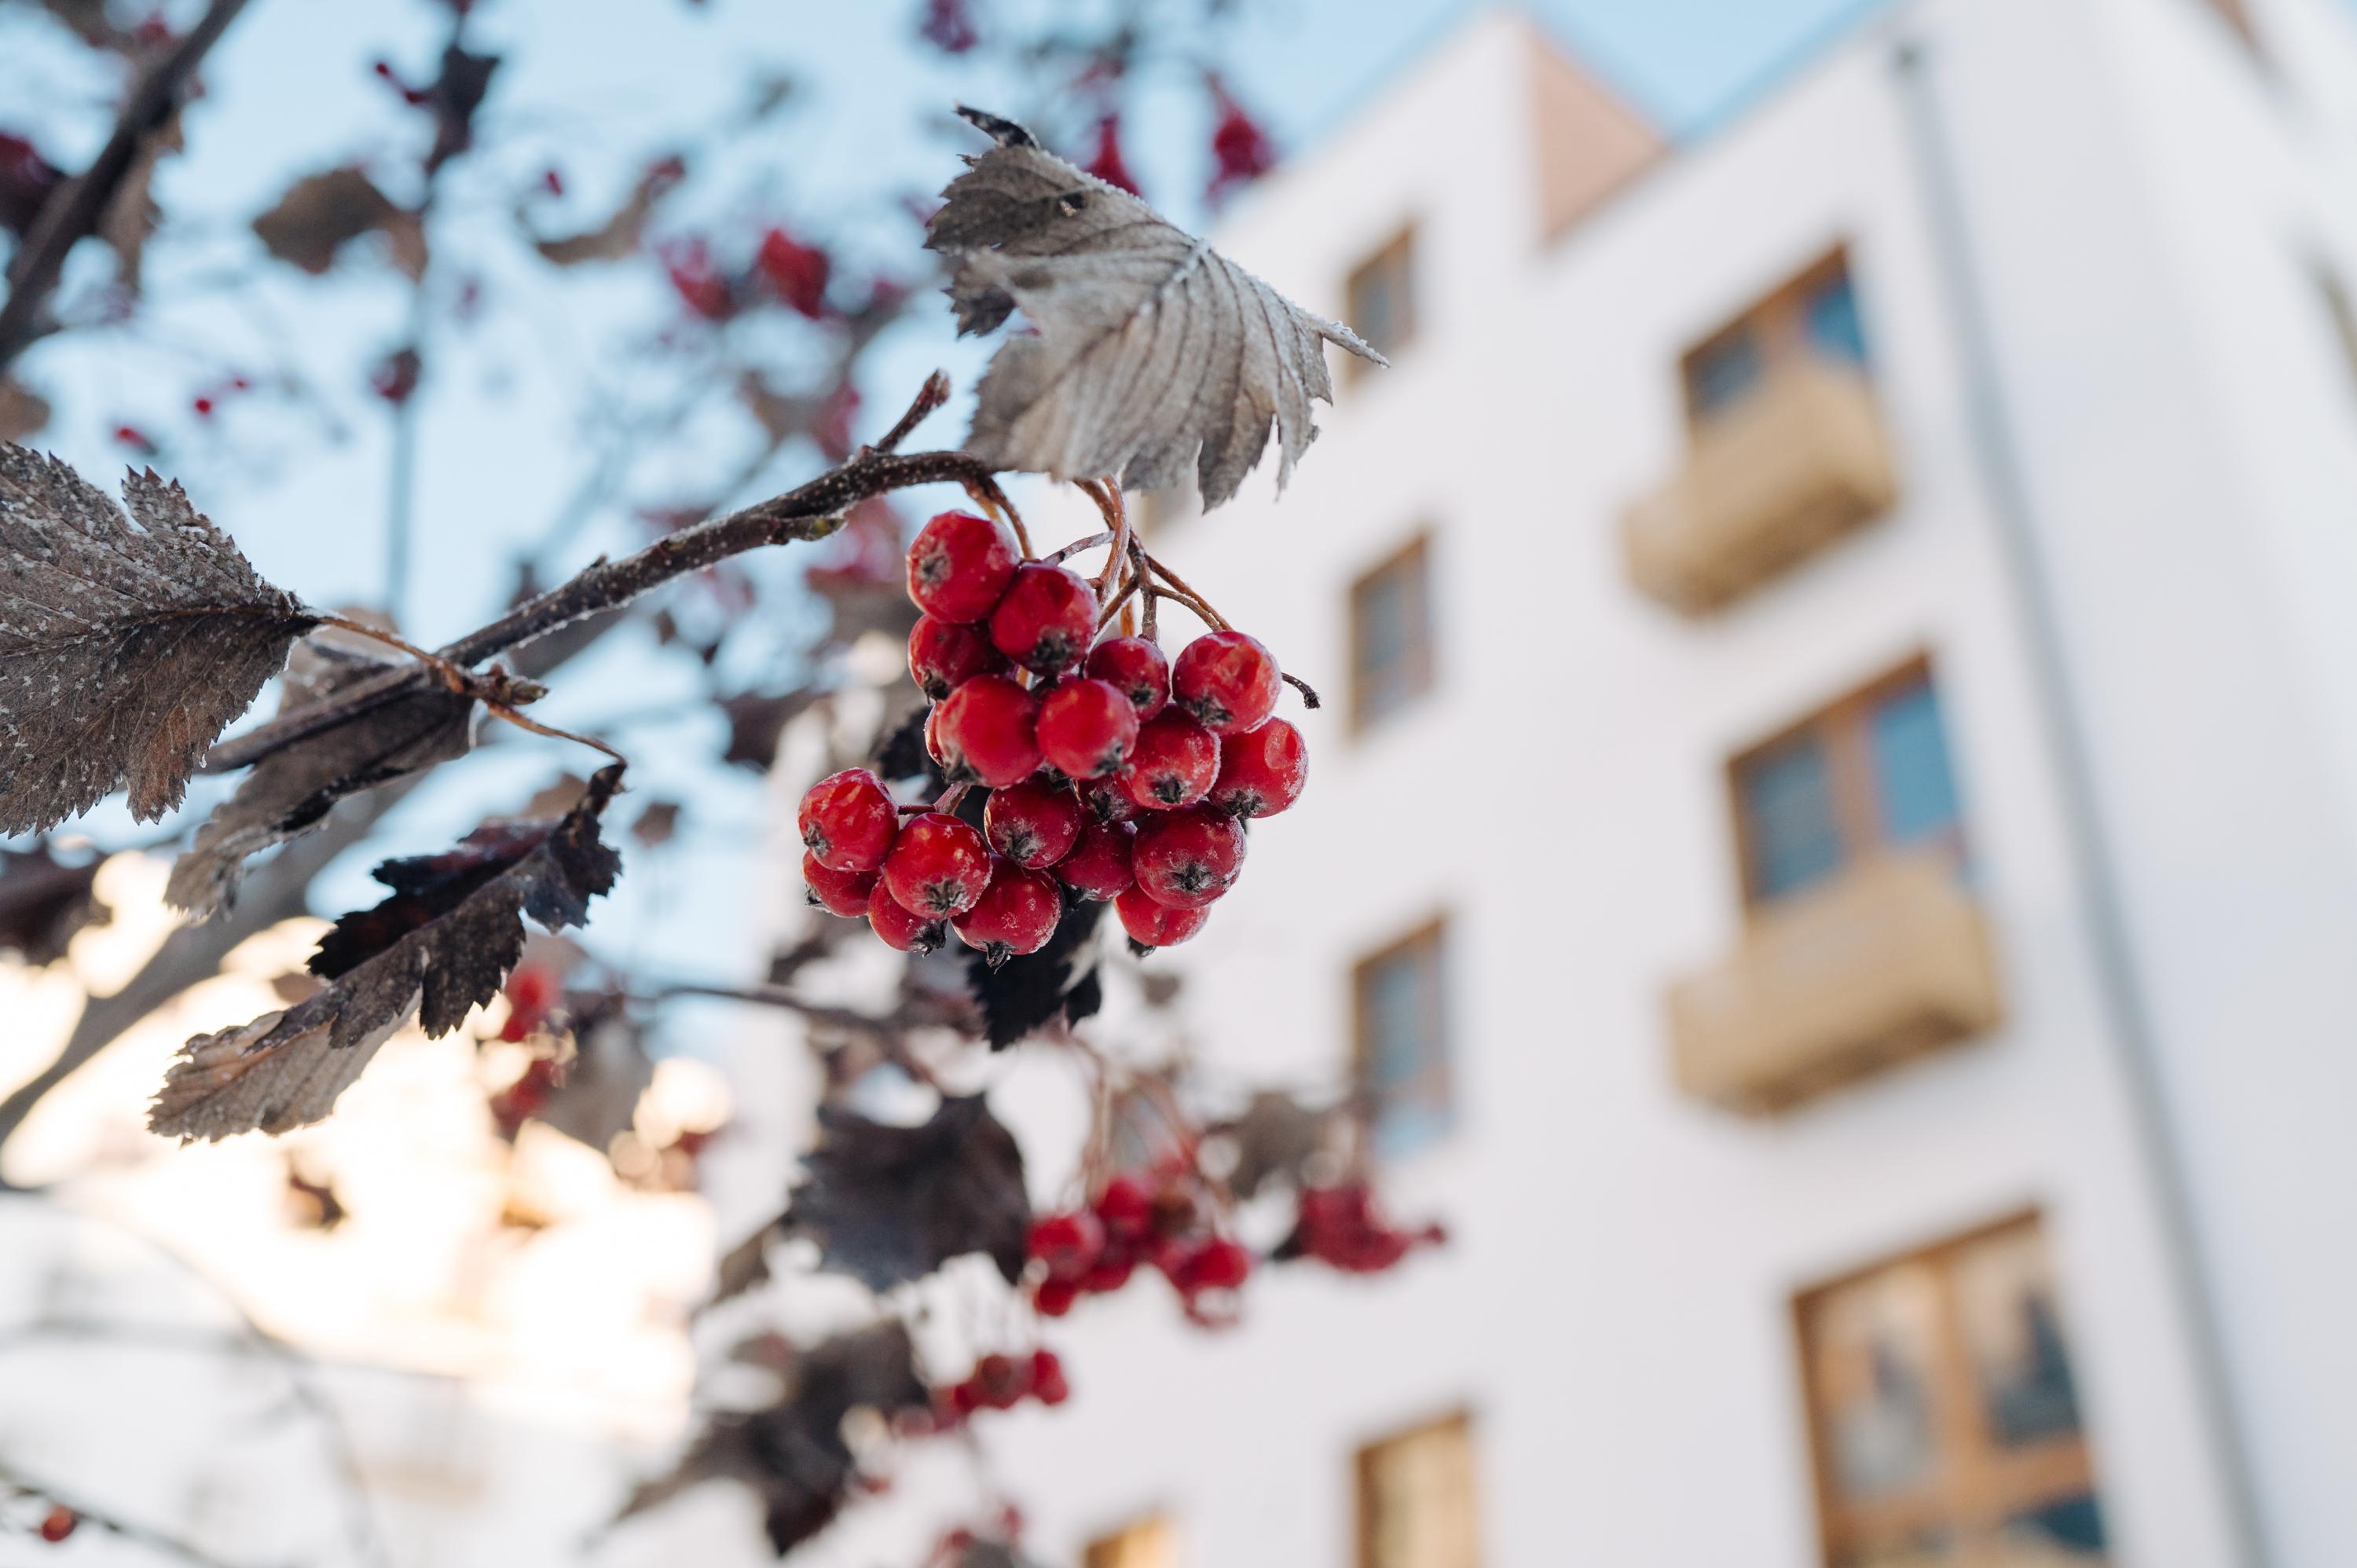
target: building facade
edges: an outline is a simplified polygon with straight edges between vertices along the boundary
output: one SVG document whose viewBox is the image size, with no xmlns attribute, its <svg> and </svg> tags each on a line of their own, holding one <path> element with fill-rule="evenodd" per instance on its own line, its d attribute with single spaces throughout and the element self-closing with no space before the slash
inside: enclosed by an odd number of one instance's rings
<svg viewBox="0 0 2357 1568">
<path fill-rule="evenodd" d="M 1256 1285 L 1242 1331 L 1200 1337 L 1136 1290 L 1056 1326 L 1082 1402 L 1059 1420 L 1010 1419 L 994 1449 L 1045 1551 L 1105 1568 L 2129 1563 L 2140 1568 L 2321 1568 L 2357 1562 L 2357 32 L 2330 0 L 1912 0 L 1851 29 L 1737 116 L 1675 149 L 1520 17 L 1488 14 L 1436 44 L 1375 105 L 1256 190 L 1218 237 L 1229 254 L 1383 346 L 1393 368 L 1349 377 L 1281 508 L 1262 488 L 1208 517 L 1158 508 L 1156 546 L 1326 693 L 1304 806 L 1257 837 L 1244 887 L 1198 941 L 1174 952 L 1211 1063 L 1308 1083 L 1354 1068 L 1378 1100 L 1397 1208 L 1447 1216 L 1454 1242 L 1372 1287 L 1291 1272 Z"/>
</svg>

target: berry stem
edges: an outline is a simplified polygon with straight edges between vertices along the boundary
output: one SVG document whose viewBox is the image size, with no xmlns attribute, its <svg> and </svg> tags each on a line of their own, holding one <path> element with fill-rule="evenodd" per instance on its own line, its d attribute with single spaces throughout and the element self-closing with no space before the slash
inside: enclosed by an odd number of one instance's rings
<svg viewBox="0 0 2357 1568">
<path fill-rule="evenodd" d="M 1199 616 L 1214 630 L 1232 630 L 1230 623 L 1215 610 L 1200 594 L 1157 558 L 1148 553 L 1144 556 L 1153 573 L 1164 580 L 1167 596 L 1177 599 Z"/>
<path fill-rule="evenodd" d="M 959 476 L 970 498 L 985 512 L 1006 522 L 1014 532 L 1025 560 L 1032 558 L 1033 547 L 1027 526 L 1008 498 L 991 476 L 977 472 Z"/>
<path fill-rule="evenodd" d="M 1307 682 L 1298 677 L 1290 673 L 1281 673 L 1281 679 L 1297 689 L 1302 696 L 1305 707 L 1311 711 L 1318 711 L 1322 705 L 1321 700 L 1316 691 Z"/>
<path fill-rule="evenodd" d="M 1047 564 L 1060 564 L 1069 557 L 1104 543 L 1113 538 L 1111 531 L 1102 531 L 1070 543 L 1042 558 Z"/>
</svg>

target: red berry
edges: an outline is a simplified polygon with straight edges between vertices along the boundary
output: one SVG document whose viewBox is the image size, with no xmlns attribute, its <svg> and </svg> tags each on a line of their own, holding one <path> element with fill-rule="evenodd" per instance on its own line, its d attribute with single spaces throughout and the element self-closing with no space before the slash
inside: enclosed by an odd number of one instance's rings
<svg viewBox="0 0 2357 1568">
<path fill-rule="evenodd" d="M 37 1532 L 44 1542 L 53 1544 L 61 1543 L 73 1534 L 81 1521 L 81 1516 L 74 1510 L 62 1505 L 53 1505 L 41 1520 Z"/>
<path fill-rule="evenodd" d="M 1272 717 L 1253 730 L 1222 739 L 1219 774 L 1207 800 L 1213 810 L 1232 816 L 1261 818 L 1281 813 L 1298 799 L 1306 783 L 1308 768 L 1306 744 L 1297 729 L 1287 721 Z"/>
<path fill-rule="evenodd" d="M 1228 630 L 1209 633 L 1186 645 L 1173 663 L 1171 673 L 1172 700 L 1216 735 L 1245 732 L 1261 724 L 1273 712 L 1280 688 L 1280 672 L 1275 660 L 1259 640 L 1243 632 Z"/>
<path fill-rule="evenodd" d="M 1241 1287 L 1249 1276 L 1252 1267 L 1252 1254 L 1240 1243 L 1227 1237 L 1209 1237 L 1185 1255 L 1175 1281 L 1182 1290 L 1233 1290 Z"/>
<path fill-rule="evenodd" d="M 949 696 L 957 686 L 977 676 L 1005 670 L 1006 662 L 981 628 L 921 615 L 908 639 L 908 663 L 912 679 L 928 698 L 937 703 Z"/>
<path fill-rule="evenodd" d="M 1049 1215 L 1034 1221 L 1027 1240 L 1028 1254 L 1047 1265 L 1050 1278 L 1074 1280 L 1086 1273 L 1104 1248 L 1105 1233 L 1102 1220 L 1093 1213 L 1083 1209 L 1073 1212 Z"/>
<path fill-rule="evenodd" d="M 1094 822 L 1108 825 L 1134 821 L 1140 813 L 1140 808 L 1129 798 L 1117 775 L 1109 779 L 1079 780 L 1076 787 L 1076 794 Z"/>
<path fill-rule="evenodd" d="M 1046 1406 L 1058 1406 L 1070 1398 L 1069 1385 L 1059 1358 L 1050 1350 L 1042 1348 L 1034 1352 L 1028 1368 L 1032 1395 Z"/>
<path fill-rule="evenodd" d="M 1124 1174 L 1112 1176 L 1092 1206 L 1093 1210 L 1103 1223 L 1109 1237 L 1121 1241 L 1141 1240 L 1153 1227 L 1154 1197 L 1145 1184 L 1134 1176 Z"/>
<path fill-rule="evenodd" d="M 1091 822 L 1081 833 L 1071 851 L 1053 867 L 1056 877 L 1083 900 L 1098 902 L 1115 897 L 1134 884 L 1133 841 L 1135 830 L 1126 822 L 1106 824 Z"/>
<path fill-rule="evenodd" d="M 1115 897 L 1115 909 L 1129 938 L 1142 947 L 1153 950 L 1182 943 L 1199 931 L 1209 917 L 1204 908 L 1181 908 L 1161 904 L 1133 885 Z"/>
<path fill-rule="evenodd" d="M 1096 1261 L 1077 1283 L 1082 1290 L 1090 1294 L 1109 1294 L 1118 1290 L 1126 1283 L 1135 1270 L 1135 1259 L 1133 1253 L 1109 1251 Z"/>
<path fill-rule="evenodd" d="M 1118 687 L 1102 680 L 1081 678 L 1060 682 L 1041 703 L 1038 725 L 1039 744 L 1047 761 L 1074 779 L 1105 777 L 1115 773 L 1126 758 L 1141 727 L 1137 712 Z"/>
<path fill-rule="evenodd" d="M 1173 810 L 1193 805 L 1205 798 L 1216 779 L 1220 762 L 1220 740 L 1187 714 L 1172 707 L 1142 725 L 1129 761 L 1117 776 L 1130 800 L 1150 811 Z"/>
<path fill-rule="evenodd" d="M 978 1402 L 987 1408 L 1005 1410 L 1012 1408 L 1030 1388 L 1029 1368 L 1003 1354 L 992 1352 L 980 1359 L 968 1380 Z"/>
<path fill-rule="evenodd" d="M 1080 1293 L 1080 1287 L 1075 1282 L 1051 1277 L 1039 1283 L 1033 1294 L 1034 1308 L 1044 1316 L 1061 1317 L 1071 1311 Z"/>
<path fill-rule="evenodd" d="M 894 843 L 899 819 L 895 805 L 881 781 L 866 768 L 850 768 L 835 773 L 813 785 L 802 799 L 797 819 L 802 842 L 822 864 L 837 870 L 872 870 L 880 865 Z"/>
<path fill-rule="evenodd" d="M 1084 671 L 1091 677 L 1109 682 L 1121 690 L 1135 708 L 1140 720 L 1151 719 L 1168 703 L 1170 690 L 1169 662 L 1157 644 L 1141 636 L 1111 639 L 1097 645 L 1088 658 Z"/>
<path fill-rule="evenodd" d="M 1028 869 L 1004 857 L 994 856 L 986 886 L 970 909 L 954 917 L 952 927 L 963 942 L 981 952 L 994 969 L 1010 957 L 1037 952 L 1051 938 L 1063 908 L 1056 882 L 1044 872 Z"/>
<path fill-rule="evenodd" d="M 990 877 L 990 854 L 980 832 L 956 817 L 931 811 L 914 817 L 905 825 L 884 865 L 881 885 L 904 909 L 939 920 L 963 913 L 978 902 Z"/>
<path fill-rule="evenodd" d="M 953 510 L 937 514 L 920 530 L 908 553 L 909 595 L 920 610 L 950 622 L 972 624 L 987 618 L 1014 579 L 1021 556 L 1014 533 L 1006 525 L 974 513 Z"/>
<path fill-rule="evenodd" d="M 1219 899 L 1232 886 L 1243 864 L 1246 844 L 1244 832 L 1236 821 L 1201 807 L 1183 811 L 1157 814 L 1139 826 L 1133 849 L 1133 872 L 1139 888 L 1158 902 L 1178 908 L 1201 908 Z"/>
<path fill-rule="evenodd" d="M 835 915 L 851 918 L 866 915 L 878 879 L 876 871 L 845 871 L 826 866 L 813 854 L 806 852 L 802 867 L 812 902 Z"/>
<path fill-rule="evenodd" d="M 1081 834 L 1084 814 L 1077 796 L 1070 788 L 1052 785 L 1035 778 L 992 792 L 985 811 L 985 834 L 993 850 L 1028 869 L 1044 869 L 1062 860 L 1072 850 Z"/>
<path fill-rule="evenodd" d="M 504 989 L 511 1004 L 510 1015 L 501 1030 L 500 1038 L 509 1043 L 521 1043 L 537 1030 L 554 1007 L 560 993 L 556 973 L 542 964 L 521 965 L 511 974 Z"/>
<path fill-rule="evenodd" d="M 1039 707 L 1038 697 L 1008 675 L 984 675 L 961 683 L 939 706 L 937 736 L 951 781 L 978 781 L 993 789 L 1015 785 L 1033 775 L 1042 760 L 1036 732 Z"/>
<path fill-rule="evenodd" d="M 889 947 L 900 952 L 930 953 L 941 946 L 946 936 L 941 918 L 915 914 L 901 907 L 880 878 L 871 891 L 866 911 L 872 931 Z"/>
<path fill-rule="evenodd" d="M 941 709 L 938 703 L 929 709 L 923 729 L 924 740 L 928 755 L 938 767 L 947 769 L 948 761 L 940 733 Z"/>
<path fill-rule="evenodd" d="M 1019 664 L 1041 674 L 1055 675 L 1078 662 L 1088 651 L 1094 631 L 1099 604 L 1088 582 L 1066 566 L 1034 562 L 1020 566 L 989 618 L 990 637 L 999 650 Z"/>
</svg>

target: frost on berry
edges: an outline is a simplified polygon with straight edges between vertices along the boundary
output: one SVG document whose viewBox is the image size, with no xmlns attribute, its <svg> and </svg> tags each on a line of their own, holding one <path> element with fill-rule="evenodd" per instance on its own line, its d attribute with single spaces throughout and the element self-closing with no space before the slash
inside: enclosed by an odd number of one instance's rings
<svg viewBox="0 0 2357 1568">
<path fill-rule="evenodd" d="M 1134 885 L 1115 898 L 1115 911 L 1132 942 L 1146 950 L 1176 945 L 1193 937 L 1208 920 L 1208 911 L 1202 908 L 1181 908 L 1160 903 Z"/>
<path fill-rule="evenodd" d="M 1039 674 L 1054 675 L 1079 662 L 1088 650 L 1095 629 L 1098 604 L 1093 591 L 1080 575 L 1060 564 L 1032 563 L 1020 566 L 989 618 L 991 641 L 1008 658 Z"/>
<path fill-rule="evenodd" d="M 1092 819 L 1100 823 L 1109 824 L 1134 821 L 1141 810 L 1130 797 L 1117 775 L 1110 779 L 1081 780 L 1075 786 L 1076 794 Z"/>
<path fill-rule="evenodd" d="M 1133 885 L 1133 842 L 1135 830 L 1126 822 L 1103 823 L 1091 822 L 1080 834 L 1074 846 L 1054 867 L 1054 875 L 1082 899 L 1099 902 L 1114 897 Z"/>
<path fill-rule="evenodd" d="M 1042 758 L 1036 733 L 1039 709 L 1038 696 L 1006 675 L 984 675 L 959 685 L 939 707 L 937 736 L 942 763 L 952 781 L 977 781 L 995 789 L 1020 782 L 1037 770 Z"/>
<path fill-rule="evenodd" d="M 1204 800 L 1215 780 L 1220 762 L 1220 740 L 1189 715 L 1172 706 L 1142 725 L 1128 763 L 1116 777 L 1131 801 L 1149 811 L 1182 809 Z"/>
<path fill-rule="evenodd" d="M 908 553 L 909 596 L 921 611 L 951 623 L 973 624 L 988 618 L 1015 576 L 1021 556 L 1015 536 L 1005 524 L 970 512 L 952 510 L 937 514 L 920 530 Z"/>
<path fill-rule="evenodd" d="M 1134 705 L 1141 721 L 1151 719 L 1168 703 L 1170 693 L 1170 664 L 1157 644 L 1145 637 L 1125 637 L 1106 639 L 1092 650 L 1085 664 L 1085 673 L 1092 678 L 1106 681 L 1121 690 Z"/>
<path fill-rule="evenodd" d="M 1280 814 L 1297 800 L 1305 786 L 1308 768 L 1306 744 L 1298 730 L 1285 719 L 1270 718 L 1251 731 L 1222 739 L 1220 770 L 1207 801 L 1214 810 L 1232 816 L 1259 818 Z"/>
<path fill-rule="evenodd" d="M 947 697 L 957 686 L 977 676 L 1005 670 L 1006 661 L 982 629 L 929 615 L 920 616 L 908 640 L 908 662 L 912 680 L 929 699 L 937 703 Z"/>
<path fill-rule="evenodd" d="M 1273 712 L 1280 688 L 1280 672 L 1275 660 L 1257 639 L 1243 632 L 1223 629 L 1200 636 L 1181 650 L 1171 670 L 1172 700 L 1214 734 L 1224 736 L 1246 731 L 1262 723 Z"/>
<path fill-rule="evenodd" d="M 941 811 L 930 811 L 912 818 L 902 830 L 883 866 L 882 885 L 905 910 L 937 918 L 952 917 L 970 909 L 980 897 L 989 876 L 989 854 L 982 834 L 970 825 Z"/>
<path fill-rule="evenodd" d="M 895 805 L 880 779 L 866 768 L 847 768 L 814 783 L 802 798 L 797 817 L 802 843 L 822 864 L 837 870 L 872 870 L 881 864 L 894 841 L 898 820 Z"/>
<path fill-rule="evenodd" d="M 952 929 L 963 942 L 983 954 L 985 961 L 995 968 L 1012 957 L 1036 952 L 1048 942 L 1062 912 L 1062 900 L 1054 879 L 1040 871 L 1026 868 L 1003 856 L 994 858 L 986 886 L 973 908 L 952 918 Z"/>
<path fill-rule="evenodd" d="M 1153 816 L 1139 826 L 1133 852 L 1133 868 L 1138 887 L 1158 902 L 1180 908 L 1200 908 L 1215 901 L 1228 890 L 1243 865 L 1246 843 L 1240 824 L 1204 807 Z"/>
<path fill-rule="evenodd" d="M 1018 865 L 1030 869 L 1044 869 L 1061 860 L 1071 852 L 1081 832 L 1084 813 L 1077 797 L 1069 787 L 1059 787 L 1036 779 L 993 791 L 985 809 L 985 832 L 992 849 Z"/>
<path fill-rule="evenodd" d="M 866 915 L 878 879 L 875 870 L 845 871 L 827 866 L 808 851 L 803 857 L 802 872 L 812 903 L 837 916 L 855 918 Z"/>
<path fill-rule="evenodd" d="M 1141 727 L 1136 709 L 1118 687 L 1103 680 L 1083 677 L 1060 682 L 1042 699 L 1037 730 L 1041 753 L 1049 763 L 1073 779 L 1101 778 L 1116 772 L 1127 757 Z"/>
<path fill-rule="evenodd" d="M 893 950 L 922 954 L 939 950 L 947 934 L 941 918 L 912 913 L 901 906 L 879 878 L 872 888 L 865 911 L 873 932 Z"/>
</svg>

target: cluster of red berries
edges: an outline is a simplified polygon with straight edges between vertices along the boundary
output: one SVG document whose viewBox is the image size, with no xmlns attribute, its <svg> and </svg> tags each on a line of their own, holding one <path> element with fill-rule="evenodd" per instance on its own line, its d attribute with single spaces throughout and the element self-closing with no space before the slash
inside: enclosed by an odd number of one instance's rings
<svg viewBox="0 0 2357 1568">
<path fill-rule="evenodd" d="M 1244 1245 L 1214 1230 L 1200 1184 L 1188 1171 L 1173 1168 L 1152 1182 L 1126 1174 L 1111 1178 L 1092 1204 L 1071 1211 L 1048 1215 L 1034 1221 L 1028 1241 L 1028 1255 L 1041 1267 L 1031 1290 L 1034 1307 L 1047 1317 L 1065 1316 L 1082 1294 L 1110 1294 L 1125 1285 L 1141 1262 L 1159 1270 L 1180 1294 L 1189 1316 L 1203 1322 L 1202 1297 L 1241 1289 L 1252 1272 L 1254 1257 Z"/>
<path fill-rule="evenodd" d="M 936 1393 L 936 1423 L 952 1425 L 985 1409 L 1003 1411 L 1013 1409 L 1028 1398 L 1050 1408 L 1067 1402 L 1071 1391 L 1060 1359 L 1050 1349 L 1039 1348 L 1025 1359 L 995 1352 L 982 1356 L 965 1379 Z"/>
<path fill-rule="evenodd" d="M 1446 1240 L 1446 1229 L 1435 1223 L 1411 1230 L 1394 1226 L 1377 1210 L 1371 1187 L 1361 1181 L 1327 1187 L 1305 1187 L 1299 1195 L 1295 1230 L 1278 1251 L 1280 1258 L 1308 1256 L 1341 1272 L 1361 1274 L 1381 1273 L 1397 1264 L 1417 1245 L 1437 1245 Z"/>
<path fill-rule="evenodd" d="M 1283 812 L 1307 782 L 1306 746 L 1295 726 L 1271 715 L 1282 685 L 1277 662 L 1258 640 L 1236 630 L 1214 630 L 1188 644 L 1172 661 L 1146 637 L 1097 639 L 1100 606 L 1090 582 L 1060 564 L 1026 560 L 1005 523 L 956 510 L 931 518 L 909 550 L 909 595 L 922 613 L 908 642 L 910 674 L 933 704 L 924 727 L 927 748 L 953 786 L 981 785 L 990 791 L 981 832 L 942 809 L 904 816 L 875 773 L 853 768 L 819 780 L 802 798 L 798 819 L 813 902 L 841 916 L 863 916 L 891 948 L 929 951 L 943 940 L 943 925 L 995 962 L 1043 947 L 1061 916 L 1065 897 L 1111 901 L 1131 939 L 1148 949 L 1190 938 L 1239 874 L 1246 848 L 1243 821 Z"/>
</svg>

